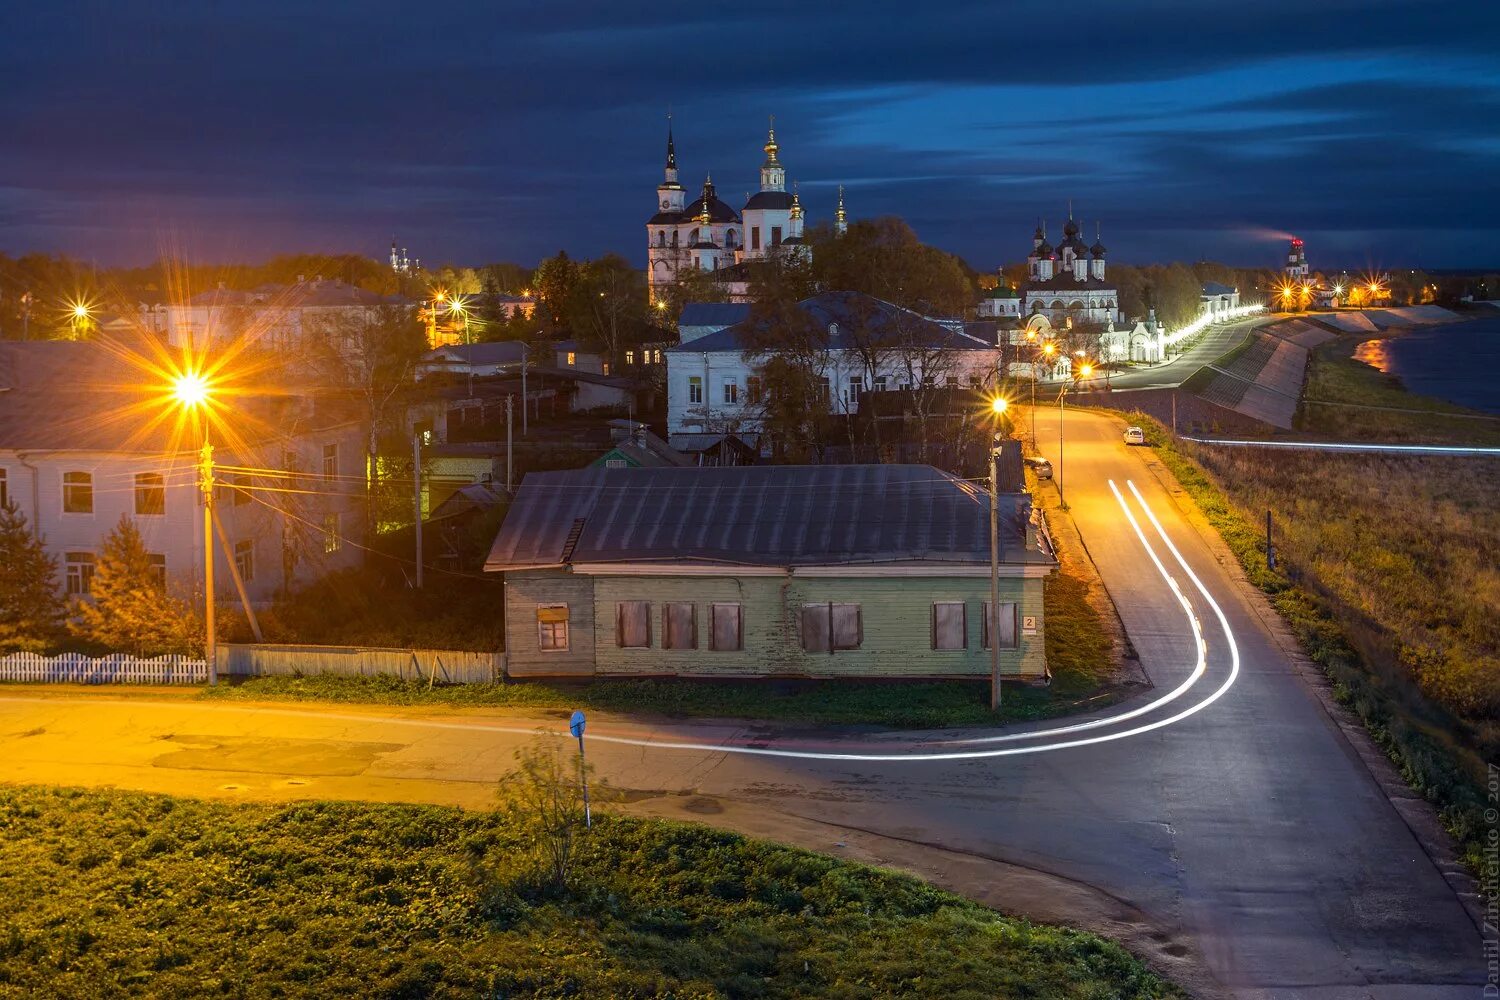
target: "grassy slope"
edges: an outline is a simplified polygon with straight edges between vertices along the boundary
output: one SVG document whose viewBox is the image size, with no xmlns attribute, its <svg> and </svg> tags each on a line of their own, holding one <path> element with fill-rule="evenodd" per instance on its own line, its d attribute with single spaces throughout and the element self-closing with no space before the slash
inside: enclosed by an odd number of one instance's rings
<svg viewBox="0 0 1500 1000">
<path fill-rule="evenodd" d="M 1399 379 L 1353 359 L 1352 354 L 1361 341 L 1372 339 L 1372 334 L 1340 336 L 1317 347 L 1313 354 L 1297 419 L 1298 429 L 1316 437 L 1340 440 L 1370 440 L 1391 443 L 1433 443 L 1500 446 L 1500 420 L 1467 419 L 1477 412 L 1441 400 L 1409 393 L 1402 388 Z M 1345 405 L 1320 405 L 1317 401 L 1332 402 Z M 1384 335 L 1400 337 L 1399 330 Z"/>
<path fill-rule="evenodd" d="M 514 997 L 747 997 L 1136 998 L 1181 996 L 1117 946 L 1089 934 L 1009 919 L 906 877 L 701 828 L 604 817 L 581 842 L 575 878 L 566 894 L 538 889 L 527 843 L 504 815 L 428 807 L 355 804 L 234 805 L 114 792 L 4 788 L 0 796 L 0 996 L 207 996 Z"/>
<path fill-rule="evenodd" d="M 1380 655 L 1392 636 L 1409 639 L 1402 626 L 1453 594 L 1458 577 L 1448 578 L 1430 561 L 1456 558 L 1493 580 L 1494 571 L 1473 560 L 1472 552 L 1457 541 L 1462 507 L 1403 526 L 1395 522 L 1413 514 L 1401 505 L 1422 506 L 1424 496 L 1443 486 L 1413 478 L 1392 481 L 1385 461 L 1353 458 L 1311 463 L 1307 469 L 1278 453 L 1273 461 L 1225 457 L 1186 443 L 1175 445 L 1169 433 L 1142 414 L 1130 418 L 1150 423 L 1155 450 L 1240 560 L 1250 580 L 1265 591 L 1309 655 L 1330 676 L 1340 701 L 1356 712 L 1414 789 L 1435 803 L 1472 867 L 1481 862 L 1483 754 L 1496 750 L 1494 724 L 1461 719 L 1419 689 L 1407 663 Z M 1262 517 L 1267 503 L 1295 513 L 1280 520 L 1281 569 L 1296 567 L 1300 579 L 1266 569 Z M 1469 622 L 1476 637 L 1495 627 L 1493 617 Z M 1487 591 L 1468 594 L 1470 602 L 1495 601 L 1492 581 Z M 1496 531 L 1492 501 L 1486 511 L 1488 531 Z M 1450 544 L 1433 547 L 1434 527 Z M 1335 465 L 1353 463 L 1340 475 L 1331 474 Z M 1439 637 L 1449 642 L 1455 632 L 1443 629 Z M 1205 471 L 1205 464 L 1219 471 L 1224 479 Z"/>
<path fill-rule="evenodd" d="M 206 690 L 205 698 L 252 700 L 311 700 L 397 704 L 434 704 L 556 710 L 588 709 L 655 713 L 680 717 L 739 717 L 828 724 L 867 724 L 908 728 L 928 728 L 995 723 L 997 716 L 988 710 L 988 681 L 862 683 L 855 681 L 781 683 L 698 680 L 608 680 L 582 684 L 525 683 L 436 687 L 389 677 L 348 678 L 321 676 L 259 678 Z M 1058 575 L 1045 582 L 1046 650 L 1055 677 L 1050 688 L 1007 687 L 1000 719 L 1021 720 L 1043 718 L 1110 703 L 1119 693 L 1106 685 L 1110 678 L 1110 640 L 1099 615 L 1086 599 L 1090 584 L 1074 576 Z"/>
</svg>

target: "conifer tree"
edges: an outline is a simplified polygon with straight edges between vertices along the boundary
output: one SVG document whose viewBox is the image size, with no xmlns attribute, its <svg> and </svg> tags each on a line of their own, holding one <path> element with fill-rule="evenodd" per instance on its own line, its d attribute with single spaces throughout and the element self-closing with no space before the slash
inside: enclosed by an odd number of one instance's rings
<svg viewBox="0 0 1500 1000">
<path fill-rule="evenodd" d="M 200 654 L 203 642 L 200 624 L 188 603 L 168 594 L 147 553 L 139 531 L 130 518 L 123 514 L 119 523 L 105 539 L 94 573 L 90 598 L 77 600 L 70 628 L 77 635 L 120 651 L 148 657 L 171 653 Z"/>
<path fill-rule="evenodd" d="M 8 502 L 0 508 L 0 654 L 19 651 L 42 652 L 62 635 L 65 605 L 57 588 L 57 560 L 46 552 L 43 541 L 28 530 L 26 518 L 14 503 Z"/>
</svg>

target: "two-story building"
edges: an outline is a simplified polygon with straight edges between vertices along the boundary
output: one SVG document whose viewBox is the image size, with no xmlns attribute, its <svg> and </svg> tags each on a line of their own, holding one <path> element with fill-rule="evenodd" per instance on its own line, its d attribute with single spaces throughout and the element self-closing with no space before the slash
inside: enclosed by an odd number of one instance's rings
<svg viewBox="0 0 1500 1000">
<path fill-rule="evenodd" d="M 69 595 L 87 595 L 104 538 L 125 517 L 133 520 L 168 589 L 182 596 L 201 594 L 204 562 L 197 437 L 178 420 L 171 397 L 158 374 L 132 365 L 121 349 L 94 342 L 0 342 L 0 503 L 13 502 L 59 564 L 59 584 Z M 306 400 L 283 396 L 259 400 L 236 396 L 228 405 L 241 412 L 225 421 L 234 440 L 216 440 L 216 505 L 228 540 L 229 554 L 216 543 L 216 588 L 221 599 L 236 598 L 228 567 L 233 560 L 253 601 L 266 601 L 283 589 L 298 587 L 329 571 L 359 564 L 366 530 L 362 502 L 365 446 L 357 423 L 327 415 Z"/>
<path fill-rule="evenodd" d="M 301 348 L 309 334 L 335 332 L 341 324 L 359 322 L 377 316 L 382 309 L 410 309 L 414 315 L 418 304 L 402 297 L 381 295 L 347 283 L 314 276 L 310 281 L 300 277 L 295 284 L 268 284 L 245 290 L 220 287 L 194 295 L 182 303 L 168 303 L 163 308 L 162 324 L 169 344 L 177 348 L 192 347 L 200 352 L 215 343 L 242 340 L 264 349 L 283 351 Z"/>
<path fill-rule="evenodd" d="M 812 359 L 827 414 L 857 413 L 865 393 L 942 386 L 985 387 L 995 385 L 1002 354 L 995 340 L 966 333 L 962 323 L 943 323 L 860 292 L 823 292 L 797 304 L 804 329 L 796 335 L 808 341 L 802 354 Z M 731 433 L 753 442 L 761 435 L 767 391 L 762 368 L 778 351 L 762 345 L 777 342 L 777 332 L 766 328 L 768 322 L 748 313 L 743 320 L 683 342 L 667 350 L 669 442 L 690 450 L 701 435 Z"/>
<path fill-rule="evenodd" d="M 1045 679 L 1043 582 L 1057 567 L 1026 493 L 1000 495 L 999 605 L 991 608 L 988 491 L 927 465 L 857 465 L 608 469 L 533 473 L 521 484 L 484 567 L 503 574 L 507 669 L 514 676 L 921 677 L 988 677 L 993 631 L 1003 677 Z"/>
</svg>

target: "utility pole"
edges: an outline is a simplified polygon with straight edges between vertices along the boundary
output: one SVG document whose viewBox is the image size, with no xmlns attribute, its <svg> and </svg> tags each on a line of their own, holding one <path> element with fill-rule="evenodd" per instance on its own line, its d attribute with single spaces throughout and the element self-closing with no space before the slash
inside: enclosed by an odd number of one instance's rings
<svg viewBox="0 0 1500 1000">
<path fill-rule="evenodd" d="M 1001 704 L 1001 684 L 997 627 L 998 621 L 999 573 L 998 544 L 998 469 L 1001 440 L 1001 435 L 997 432 L 993 435 L 990 456 L 990 498 L 989 518 L 990 540 L 990 599 L 986 627 L 989 638 L 991 665 L 991 711 L 998 711 Z"/>
<path fill-rule="evenodd" d="M 521 385 L 522 405 L 522 427 L 523 437 L 528 435 L 528 419 L 527 374 L 528 346 L 524 340 L 521 341 L 522 351 Z"/>
<path fill-rule="evenodd" d="M 203 509 L 203 537 L 205 600 L 205 650 L 208 684 L 212 686 L 217 684 L 215 619 L 213 524 L 213 449 L 206 439 L 207 433 L 205 425 L 205 440 L 200 451 L 200 486 Z"/>
<path fill-rule="evenodd" d="M 1177 389 L 1174 388 L 1171 400 L 1172 426 L 1172 432 L 1174 439 L 1178 436 L 1177 405 Z"/>
<path fill-rule="evenodd" d="M 423 521 L 421 475 L 421 431 L 413 433 L 413 454 L 414 458 L 413 471 L 414 495 L 415 561 L 416 561 L 415 584 L 417 589 L 421 589 L 423 585 Z"/>
<path fill-rule="evenodd" d="M 1059 494 L 1059 508 L 1067 510 L 1063 489 L 1064 439 L 1064 401 L 1067 387 L 1065 383 L 1059 387 L 1059 448 L 1056 480 Z"/>
<path fill-rule="evenodd" d="M 506 491 L 508 497 L 513 495 L 513 451 L 512 434 L 513 396 L 507 394 L 505 399 L 506 419 Z"/>
<path fill-rule="evenodd" d="M 1276 563 L 1272 535 L 1272 511 L 1268 508 L 1266 512 L 1266 539 L 1267 569 L 1273 571 L 1276 569 Z"/>
</svg>

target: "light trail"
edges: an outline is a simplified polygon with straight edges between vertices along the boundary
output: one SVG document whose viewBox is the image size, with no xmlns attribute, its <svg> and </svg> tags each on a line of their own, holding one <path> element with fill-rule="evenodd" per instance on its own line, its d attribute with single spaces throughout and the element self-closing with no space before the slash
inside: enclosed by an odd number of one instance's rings
<svg viewBox="0 0 1500 1000">
<path fill-rule="evenodd" d="M 1131 480 L 1126 483 L 1164 543 L 1215 614 L 1231 651 L 1231 671 L 1223 684 L 1206 698 L 1166 718 L 1122 731 L 1043 745 L 932 753 L 873 754 L 787 750 L 739 745 L 648 739 L 598 734 L 589 737 L 592 741 L 653 750 L 691 751 L 802 760 L 876 763 L 909 763 L 985 759 L 1053 751 L 1108 743 L 1165 728 L 1208 708 L 1231 688 L 1240 673 L 1240 654 L 1224 612 L 1172 542 Z M 530 728 L 286 709 L 243 709 L 238 706 L 194 704 L 191 708 L 246 712 L 262 716 L 293 717 L 328 721 L 403 726 L 428 729 L 519 735 L 547 734 L 564 739 L 564 734 Z M 1107 483 L 1157 568 L 1183 606 L 1194 636 L 1197 653 L 1194 675 L 1199 677 L 1206 668 L 1207 649 L 1202 627 L 1190 604 L 1140 528 L 1113 479 Z M 90 700 L 90 704 L 139 704 L 126 699 Z M 33 702 L 40 699 L 0 696 L 0 702 Z"/>
<path fill-rule="evenodd" d="M 1182 436 L 1182 439 L 1201 444 L 1235 447 L 1254 447 L 1325 451 L 1341 451 L 1371 453 L 1443 454 L 1484 455 L 1500 455 L 1500 447 L 1417 445 L 1339 442 L 1313 442 L 1223 439 L 1213 439 Z"/>
</svg>

